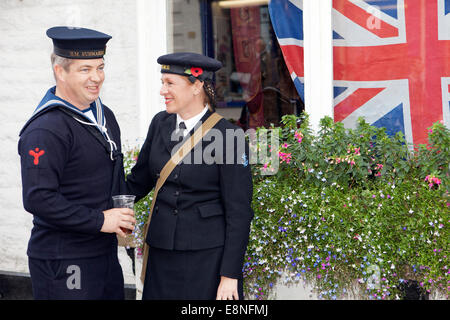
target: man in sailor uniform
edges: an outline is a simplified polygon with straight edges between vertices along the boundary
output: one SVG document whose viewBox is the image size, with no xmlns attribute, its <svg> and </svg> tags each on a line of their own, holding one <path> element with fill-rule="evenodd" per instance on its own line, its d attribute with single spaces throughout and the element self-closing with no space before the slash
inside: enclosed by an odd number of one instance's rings
<svg viewBox="0 0 450 320">
<path fill-rule="evenodd" d="M 21 167 L 24 209 L 33 215 L 33 226 L 27 252 L 34 299 L 124 299 L 124 279 L 117 255 L 117 235 L 125 236 L 124 229 L 134 229 L 135 220 L 133 210 L 122 208 L 112 209 L 111 196 L 123 192 L 123 169 L 119 126 L 112 111 L 101 102 L 99 95 L 104 79 L 104 58 L 106 43 L 112 36 L 96 31 L 82 28 L 56 27 L 47 30 L 47 34 L 53 41 L 54 49 L 51 58 L 56 85 L 49 89 L 20 133 L 18 149 L 21 159 Z"/>
</svg>

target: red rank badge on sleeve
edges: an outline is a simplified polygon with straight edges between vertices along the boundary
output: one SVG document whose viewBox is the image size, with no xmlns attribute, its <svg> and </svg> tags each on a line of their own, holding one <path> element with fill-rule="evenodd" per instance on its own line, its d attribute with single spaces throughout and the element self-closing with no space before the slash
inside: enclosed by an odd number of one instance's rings
<svg viewBox="0 0 450 320">
<path fill-rule="evenodd" d="M 43 154 L 44 156 L 45 152 L 44 150 L 40 150 L 39 148 L 35 148 L 34 150 L 29 150 L 29 155 L 33 157 L 34 158 L 33 161 L 34 165 L 38 165 L 39 163 L 39 159 Z"/>
</svg>

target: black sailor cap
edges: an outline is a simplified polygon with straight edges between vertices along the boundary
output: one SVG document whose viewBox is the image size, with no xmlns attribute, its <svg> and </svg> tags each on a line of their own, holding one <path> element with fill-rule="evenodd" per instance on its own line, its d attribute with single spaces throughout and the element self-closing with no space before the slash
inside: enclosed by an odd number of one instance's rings
<svg viewBox="0 0 450 320">
<path fill-rule="evenodd" d="M 161 56 L 156 60 L 161 66 L 161 73 L 169 73 L 187 76 L 191 82 L 195 82 L 195 78 L 201 81 L 208 80 L 212 80 L 215 71 L 219 70 L 222 66 L 221 62 L 213 58 L 196 53 L 188 52 L 178 52 Z"/>
<path fill-rule="evenodd" d="M 52 39 L 54 48 L 54 53 L 59 56 L 71 59 L 94 59 L 101 58 L 104 56 L 106 49 L 106 44 L 112 37 L 104 33 L 94 30 L 84 28 L 80 28 L 61 26 L 49 28 L 46 33 L 48 37 Z"/>
</svg>

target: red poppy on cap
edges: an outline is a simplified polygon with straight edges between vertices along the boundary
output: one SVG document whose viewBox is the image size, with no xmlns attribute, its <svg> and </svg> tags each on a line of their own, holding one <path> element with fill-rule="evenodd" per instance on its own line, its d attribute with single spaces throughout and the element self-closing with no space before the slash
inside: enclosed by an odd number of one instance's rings
<svg viewBox="0 0 450 320">
<path fill-rule="evenodd" d="M 197 77 L 203 73 L 203 69 L 199 67 L 192 67 L 191 70 L 191 74 L 196 77 Z"/>
</svg>

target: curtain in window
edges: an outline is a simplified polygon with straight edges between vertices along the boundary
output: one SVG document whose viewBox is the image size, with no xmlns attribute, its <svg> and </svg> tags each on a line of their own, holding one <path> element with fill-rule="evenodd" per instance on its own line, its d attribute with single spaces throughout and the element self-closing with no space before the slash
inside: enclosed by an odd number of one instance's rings
<svg viewBox="0 0 450 320">
<path fill-rule="evenodd" d="M 252 127 L 264 126 L 264 119 L 263 100 L 261 80 L 260 49 L 260 43 L 262 40 L 260 36 L 260 8 L 256 6 L 252 7 L 246 7 L 231 9 L 231 22 L 233 39 L 234 55 L 236 69 L 243 92 L 243 97 L 246 102 L 249 113 L 249 126 Z"/>
</svg>

